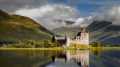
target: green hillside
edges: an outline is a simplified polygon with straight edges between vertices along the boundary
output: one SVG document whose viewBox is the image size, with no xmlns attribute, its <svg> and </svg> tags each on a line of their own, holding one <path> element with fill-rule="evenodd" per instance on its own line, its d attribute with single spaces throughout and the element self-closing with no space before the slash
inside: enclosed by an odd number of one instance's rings
<svg viewBox="0 0 120 67">
<path fill-rule="evenodd" d="M 46 29 L 39 24 L 33 20 L 27 17 L 16 15 L 10 15 L 7 13 L 1 10 L 0 11 L 0 38 L 1 42 L 3 40 L 28 40 L 26 39 L 33 40 L 38 40 L 49 39 L 51 35 L 51 33 Z"/>
</svg>

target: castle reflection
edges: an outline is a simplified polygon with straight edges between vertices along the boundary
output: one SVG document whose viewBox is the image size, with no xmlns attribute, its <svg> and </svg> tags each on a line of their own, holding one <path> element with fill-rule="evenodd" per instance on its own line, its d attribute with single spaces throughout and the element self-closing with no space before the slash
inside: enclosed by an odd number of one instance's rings
<svg viewBox="0 0 120 67">
<path fill-rule="evenodd" d="M 53 62 L 46 67 L 73 67 L 74 64 L 74 67 L 89 67 L 89 50 L 67 50 L 69 51 L 65 51 L 61 53 L 60 53 L 56 56 L 52 56 L 52 60 Z"/>
<path fill-rule="evenodd" d="M 89 65 L 89 51 L 87 50 L 82 51 L 78 50 L 74 51 L 68 51 L 66 52 L 67 60 L 69 61 L 73 60 L 79 65 L 82 67 L 88 67 Z"/>
</svg>

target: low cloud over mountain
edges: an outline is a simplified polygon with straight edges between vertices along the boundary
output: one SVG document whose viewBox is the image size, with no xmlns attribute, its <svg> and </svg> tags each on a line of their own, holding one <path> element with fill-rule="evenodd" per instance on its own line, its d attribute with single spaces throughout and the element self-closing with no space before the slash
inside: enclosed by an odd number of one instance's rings
<svg viewBox="0 0 120 67">
<path fill-rule="evenodd" d="M 40 21 L 44 22 L 42 23 L 41 24 L 49 29 L 52 29 L 61 27 L 66 25 L 66 23 L 62 20 L 71 20 L 75 19 L 79 17 L 79 13 L 76 9 L 66 5 L 59 4 L 56 4 L 52 5 L 44 5 L 37 8 L 22 8 L 15 11 L 15 14 L 26 16 L 30 17 L 34 19 L 39 22 Z M 59 21 L 60 20 L 62 21 Z"/>
</svg>

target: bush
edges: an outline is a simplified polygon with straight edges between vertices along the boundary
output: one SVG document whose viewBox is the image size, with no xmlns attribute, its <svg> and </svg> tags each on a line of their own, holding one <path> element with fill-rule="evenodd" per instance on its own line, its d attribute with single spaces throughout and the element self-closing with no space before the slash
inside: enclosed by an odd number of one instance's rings
<svg viewBox="0 0 120 67">
<path fill-rule="evenodd" d="M 5 44 L 1 47 L 7 47 L 12 48 L 10 47 L 15 48 L 42 48 L 55 47 L 59 44 L 55 43 L 50 42 L 52 41 L 47 40 L 21 40 L 19 41 L 14 44 Z"/>
</svg>

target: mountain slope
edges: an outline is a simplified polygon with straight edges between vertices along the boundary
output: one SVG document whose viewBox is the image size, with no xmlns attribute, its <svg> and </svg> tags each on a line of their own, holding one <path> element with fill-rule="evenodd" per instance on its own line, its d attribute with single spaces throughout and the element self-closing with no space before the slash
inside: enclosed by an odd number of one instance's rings
<svg viewBox="0 0 120 67">
<path fill-rule="evenodd" d="M 65 36 L 66 35 L 70 37 L 74 37 L 80 30 L 80 27 L 59 27 L 61 28 L 57 28 L 52 31 L 58 35 Z"/>
<path fill-rule="evenodd" d="M 90 34 L 90 38 L 91 42 L 96 42 L 109 43 L 116 44 L 120 44 L 119 40 L 120 42 L 120 32 L 119 34 L 120 30 L 120 25 L 115 25 L 111 23 L 113 22 L 103 21 L 94 21 L 94 22 L 90 24 L 87 28 L 89 30 Z"/>
<path fill-rule="evenodd" d="M 27 17 L 16 15 L 10 15 L 6 13 L 5 12 L 0 10 L 0 40 L 17 40 L 32 39 L 36 40 L 41 39 L 39 40 L 44 39 L 49 39 L 51 35 L 51 33 L 46 29 L 39 24 L 33 20 Z"/>
</svg>

